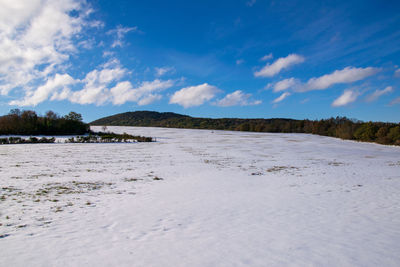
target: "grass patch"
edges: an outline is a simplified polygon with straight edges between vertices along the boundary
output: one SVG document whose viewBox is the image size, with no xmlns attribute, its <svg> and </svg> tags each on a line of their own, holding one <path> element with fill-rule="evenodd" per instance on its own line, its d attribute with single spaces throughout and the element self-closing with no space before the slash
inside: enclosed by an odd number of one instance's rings
<svg viewBox="0 0 400 267">
<path fill-rule="evenodd" d="M 58 206 L 56 206 L 54 210 L 55 213 L 60 212 L 64 211 L 63 210 L 62 207 Z"/>
<path fill-rule="evenodd" d="M 278 172 L 288 170 L 298 170 L 299 168 L 291 166 L 274 166 L 266 170 L 268 172 Z"/>
<path fill-rule="evenodd" d="M 140 180 L 144 180 L 143 179 L 137 178 L 125 178 L 124 181 L 127 182 L 135 182 Z"/>
<path fill-rule="evenodd" d="M 345 165 L 345 163 L 334 161 L 330 162 L 328 162 L 328 165 L 333 166 L 338 166 Z"/>
</svg>

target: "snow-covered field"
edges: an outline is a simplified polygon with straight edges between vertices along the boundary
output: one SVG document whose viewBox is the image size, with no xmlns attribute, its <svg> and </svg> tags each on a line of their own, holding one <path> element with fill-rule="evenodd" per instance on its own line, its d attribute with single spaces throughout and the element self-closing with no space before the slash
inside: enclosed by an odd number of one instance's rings
<svg viewBox="0 0 400 267">
<path fill-rule="evenodd" d="M 400 148 L 301 134 L 279 134 L 127 127 L 107 127 L 112 131 L 156 137 L 157 143 L 105 144 L 32 144 L 0 146 L 0 266 L 400 266 Z"/>
</svg>

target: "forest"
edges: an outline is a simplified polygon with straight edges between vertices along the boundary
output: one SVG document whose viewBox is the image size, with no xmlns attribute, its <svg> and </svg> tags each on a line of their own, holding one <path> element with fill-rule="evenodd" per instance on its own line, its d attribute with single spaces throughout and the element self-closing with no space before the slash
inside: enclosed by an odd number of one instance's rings
<svg viewBox="0 0 400 267">
<path fill-rule="evenodd" d="M 0 117 L 0 135 L 79 135 L 88 133 L 90 130 L 90 126 L 82 121 L 82 115 L 72 111 L 68 114 L 62 117 L 52 111 L 48 111 L 44 116 L 39 116 L 35 111 L 29 110 L 25 110 L 13 109 L 6 115 Z"/>
<path fill-rule="evenodd" d="M 261 132 L 286 133 L 307 133 L 340 138 L 343 139 L 377 143 L 391 145 L 400 145 L 400 123 L 376 122 L 365 122 L 354 119 L 349 119 L 345 117 L 340 117 L 317 120 L 300 120 L 276 118 L 272 119 L 249 119 L 227 118 L 216 119 L 206 118 L 196 118 L 184 115 L 169 112 L 163 113 L 148 111 L 136 111 L 123 113 L 99 119 L 90 123 L 91 125 L 130 126 L 143 126 L 158 127 L 181 128 L 223 130 L 244 131 Z"/>
</svg>

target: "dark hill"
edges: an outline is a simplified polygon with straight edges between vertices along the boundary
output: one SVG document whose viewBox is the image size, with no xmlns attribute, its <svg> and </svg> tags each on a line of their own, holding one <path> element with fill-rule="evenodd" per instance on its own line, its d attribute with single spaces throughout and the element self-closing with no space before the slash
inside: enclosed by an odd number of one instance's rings
<svg viewBox="0 0 400 267">
<path fill-rule="evenodd" d="M 181 128 L 204 129 L 227 130 L 258 131 L 278 132 L 282 131 L 277 125 L 291 124 L 297 122 L 296 120 L 288 119 L 249 119 L 227 118 L 216 119 L 206 118 L 196 118 L 185 115 L 178 114 L 170 112 L 162 113 L 150 111 L 138 111 L 134 112 L 128 112 L 114 115 L 96 120 L 90 123 L 90 125 L 128 126 L 143 126 L 160 127 Z"/>
<path fill-rule="evenodd" d="M 94 121 L 89 124 L 92 125 L 98 125 L 121 126 L 160 126 L 166 124 L 169 122 L 173 122 L 187 118 L 191 118 L 191 117 L 183 115 L 170 112 L 161 113 L 152 111 L 137 111 L 131 112 L 122 113 L 102 118 Z"/>
<path fill-rule="evenodd" d="M 128 112 L 102 118 L 91 122 L 90 125 L 125 126 L 140 126 L 199 129 L 230 130 L 264 132 L 299 133 L 308 133 L 360 141 L 375 142 L 383 144 L 391 144 L 400 145 L 400 124 L 393 123 L 373 122 L 363 122 L 355 120 L 351 120 L 344 117 L 339 117 L 322 120 L 299 120 L 275 118 L 273 119 L 249 119 L 227 118 L 216 119 L 206 118 L 196 118 L 169 112 L 163 113 L 148 111 L 137 111 L 135 112 Z"/>
</svg>

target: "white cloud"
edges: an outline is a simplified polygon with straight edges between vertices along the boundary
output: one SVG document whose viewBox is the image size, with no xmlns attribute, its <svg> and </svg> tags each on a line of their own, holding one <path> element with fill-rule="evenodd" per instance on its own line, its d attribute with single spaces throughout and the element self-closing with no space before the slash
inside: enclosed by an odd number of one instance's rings
<svg viewBox="0 0 400 267">
<path fill-rule="evenodd" d="M 103 51 L 103 55 L 101 56 L 106 57 L 111 57 L 115 56 L 115 52 L 109 51 Z"/>
<path fill-rule="evenodd" d="M 93 21 L 89 21 L 88 23 L 90 27 L 95 28 L 103 28 L 105 26 L 104 22 L 97 20 L 91 20 Z M 92 11 L 91 9 L 90 11 Z"/>
<path fill-rule="evenodd" d="M 305 58 L 301 56 L 296 54 L 291 54 L 286 57 L 277 59 L 276 61 L 271 64 L 268 64 L 265 66 L 260 70 L 255 72 L 254 75 L 256 77 L 271 77 L 277 74 L 284 69 L 286 69 L 293 65 L 298 64 L 304 62 Z"/>
<path fill-rule="evenodd" d="M 47 81 L 46 84 L 39 87 L 34 91 L 29 91 L 26 95 L 23 100 L 15 100 L 10 102 L 9 105 L 28 106 L 35 106 L 40 103 L 48 99 L 50 95 L 54 95 L 51 97 L 54 99 L 60 99 L 64 97 L 65 93 L 69 91 L 68 86 L 77 82 L 72 77 L 67 74 L 59 75 L 61 74 L 56 74 L 55 76 Z"/>
<path fill-rule="evenodd" d="M 99 105 L 103 104 L 109 99 L 109 95 L 107 93 L 107 89 L 104 87 L 99 86 L 97 87 L 86 87 L 83 89 L 78 91 L 72 92 L 70 98 L 69 96 L 69 100 L 73 103 L 84 104 L 94 104 Z"/>
<path fill-rule="evenodd" d="M 139 87 L 135 89 L 135 92 L 138 98 L 137 103 L 141 106 L 150 104 L 156 101 L 161 99 L 162 97 L 161 95 L 156 93 L 156 92 L 160 92 L 173 86 L 174 85 L 174 81 L 173 80 L 169 80 L 163 81 L 157 79 L 151 82 L 143 82 Z"/>
<path fill-rule="evenodd" d="M 274 84 L 273 83 L 269 83 L 262 89 L 264 90 L 268 90 L 273 87 Z"/>
<path fill-rule="evenodd" d="M 385 94 L 386 94 L 390 93 L 394 91 L 392 86 L 387 86 L 385 89 L 381 90 L 377 90 L 366 98 L 366 101 L 369 102 L 375 101 L 377 99 L 381 96 Z"/>
<path fill-rule="evenodd" d="M 117 58 L 113 57 L 114 58 L 111 58 L 106 62 L 98 66 L 101 67 L 99 68 L 105 69 L 120 68 L 121 66 L 120 62 Z"/>
<path fill-rule="evenodd" d="M 68 99 L 71 93 L 71 91 L 69 87 L 65 87 L 60 91 L 58 91 L 54 92 L 50 99 L 52 101 L 56 100 L 60 101 Z"/>
<path fill-rule="evenodd" d="M 141 106 L 150 104 L 161 99 L 163 97 L 159 94 L 150 94 L 142 98 L 138 101 L 138 105 Z"/>
<path fill-rule="evenodd" d="M 40 103 L 47 100 L 68 100 L 73 103 L 84 104 L 92 104 L 101 105 L 107 103 L 111 103 L 115 105 L 120 105 L 129 102 L 136 102 L 140 105 L 145 105 L 162 98 L 156 93 L 174 86 L 174 81 L 170 80 L 162 81 L 158 79 L 151 81 L 142 82 L 138 87 L 134 88 L 129 81 L 123 80 L 124 76 L 129 73 L 127 69 L 121 67 L 118 60 L 113 59 L 99 66 L 99 68 L 87 73 L 84 79 L 80 80 L 76 80 L 67 74 L 57 74 L 53 77 L 49 78 L 44 85 L 40 86 L 36 89 L 29 90 L 25 93 L 25 97 L 21 100 L 10 101 L 9 105 L 28 106 L 35 106 Z M 70 85 L 82 84 L 83 88 L 72 92 Z"/>
<path fill-rule="evenodd" d="M 124 38 L 127 33 L 132 32 L 130 31 L 136 32 L 138 31 L 138 27 L 137 26 L 133 27 L 124 27 L 120 25 L 118 25 L 117 28 L 110 30 L 106 33 L 109 35 L 113 35 L 115 39 L 114 40 L 111 46 L 113 48 L 114 48 L 118 46 L 120 47 L 124 46 Z"/>
<path fill-rule="evenodd" d="M 274 54 L 270 53 L 264 56 L 259 60 L 263 61 L 266 61 L 273 58 L 273 55 Z"/>
<path fill-rule="evenodd" d="M 133 90 L 132 84 L 128 81 L 123 81 L 125 82 L 120 82 L 112 88 L 110 90 L 111 97 L 109 97 L 113 100 L 111 100 L 114 105 L 121 105 L 127 102 L 128 101 L 137 101 L 139 97 L 135 94 L 136 92 L 137 91 Z"/>
<path fill-rule="evenodd" d="M 360 93 L 350 90 L 345 90 L 342 95 L 335 100 L 332 104 L 333 107 L 345 106 L 355 101 L 357 98 L 359 94 Z"/>
<path fill-rule="evenodd" d="M 87 75 L 85 79 L 86 85 L 82 90 L 74 92 L 72 94 L 69 98 L 71 102 L 82 104 L 92 104 L 101 105 L 110 102 L 115 105 L 121 105 L 127 102 L 135 102 L 141 105 L 147 105 L 161 98 L 161 96 L 153 93 L 162 91 L 173 86 L 175 82 L 171 80 L 163 81 L 157 79 L 153 81 L 146 81 L 141 83 L 138 87 L 134 88 L 129 81 L 119 81 L 126 72 L 126 69 L 115 68 L 117 69 L 106 69 L 99 71 L 93 71 Z M 118 81 L 117 84 L 110 89 L 112 83 Z"/>
<path fill-rule="evenodd" d="M 279 92 L 284 91 L 290 88 L 296 89 L 294 88 L 296 88 L 300 85 L 300 81 L 294 78 L 290 78 L 277 82 L 274 86 L 274 92 Z"/>
<path fill-rule="evenodd" d="M 88 73 L 83 81 L 86 83 L 86 87 L 91 87 L 100 85 L 101 86 L 109 84 L 110 82 L 118 80 L 124 76 L 127 72 L 127 70 L 119 67 L 115 67 L 117 68 L 105 68 L 101 70 L 94 70 Z"/>
<path fill-rule="evenodd" d="M 291 95 L 289 92 L 284 92 L 282 95 L 272 101 L 272 103 L 278 103 L 282 101 L 286 98 Z"/>
<path fill-rule="evenodd" d="M 168 73 L 171 73 L 175 71 L 176 70 L 172 67 L 163 67 L 157 68 L 159 67 L 155 67 L 156 76 L 159 77 L 160 77 Z"/>
<path fill-rule="evenodd" d="M 79 47 L 81 47 L 85 49 L 92 49 L 95 45 L 95 41 L 92 37 L 92 39 L 84 40 L 80 41 L 77 45 Z"/>
<path fill-rule="evenodd" d="M 162 98 L 162 96 L 157 93 L 173 86 L 175 82 L 171 80 L 163 81 L 157 79 L 151 82 L 147 81 L 143 82 L 137 88 L 133 88 L 130 82 L 123 82 L 119 83 L 114 87 L 110 91 L 113 104 L 118 105 L 123 104 L 127 102 L 135 102 L 139 105 L 147 105 Z"/>
<path fill-rule="evenodd" d="M 330 74 L 327 74 L 317 78 L 313 78 L 309 79 L 307 83 L 303 87 L 300 91 L 323 90 L 333 85 L 343 83 L 350 83 L 364 79 L 379 72 L 381 70 L 378 68 L 369 67 L 365 68 L 361 68 L 347 67 L 341 70 L 337 70 Z"/>
<path fill-rule="evenodd" d="M 172 80 L 168 80 L 164 81 L 157 79 L 151 82 L 146 81 L 141 83 L 141 84 L 137 89 L 144 95 L 150 93 L 156 92 L 157 91 L 161 91 L 169 88 L 173 86 L 174 85 L 174 81 Z"/>
<path fill-rule="evenodd" d="M 215 97 L 216 94 L 221 91 L 216 87 L 205 83 L 200 85 L 183 88 L 175 92 L 170 99 L 169 104 L 178 104 L 186 108 L 201 105 L 205 102 L 210 100 Z"/>
<path fill-rule="evenodd" d="M 235 106 L 242 106 L 257 105 L 263 103 L 259 100 L 255 100 L 251 101 L 248 99 L 250 99 L 252 95 L 243 93 L 240 89 L 230 94 L 228 94 L 222 99 L 216 102 L 216 105 L 224 107 Z"/>
<path fill-rule="evenodd" d="M 37 83 L 44 83 L 58 72 L 64 68 L 63 64 L 69 60 L 69 54 L 77 52 L 76 43 L 83 28 L 90 26 L 86 20 L 87 16 L 90 12 L 80 1 L 74 0 L 53 1 L 47 0 L 34 0 L 30 1 L 16 0 L 11 1 L 2 1 L 0 12 L 0 93 L 5 96 L 11 91 L 18 87 L 28 91 Z M 72 11 L 77 11 L 75 16 L 70 15 Z"/>
<path fill-rule="evenodd" d="M 395 70 L 394 75 L 396 77 L 400 77 L 400 69 L 396 69 L 398 70 Z"/>
<path fill-rule="evenodd" d="M 119 62 L 115 60 L 112 60 L 102 65 L 102 69 L 96 69 L 88 73 L 82 81 L 84 85 L 83 89 L 71 93 L 69 100 L 74 103 L 85 104 L 93 104 L 100 105 L 105 103 L 110 100 L 109 93 L 109 88 L 112 83 L 120 81 L 122 77 L 128 73 L 127 70 L 119 66 Z"/>
</svg>

